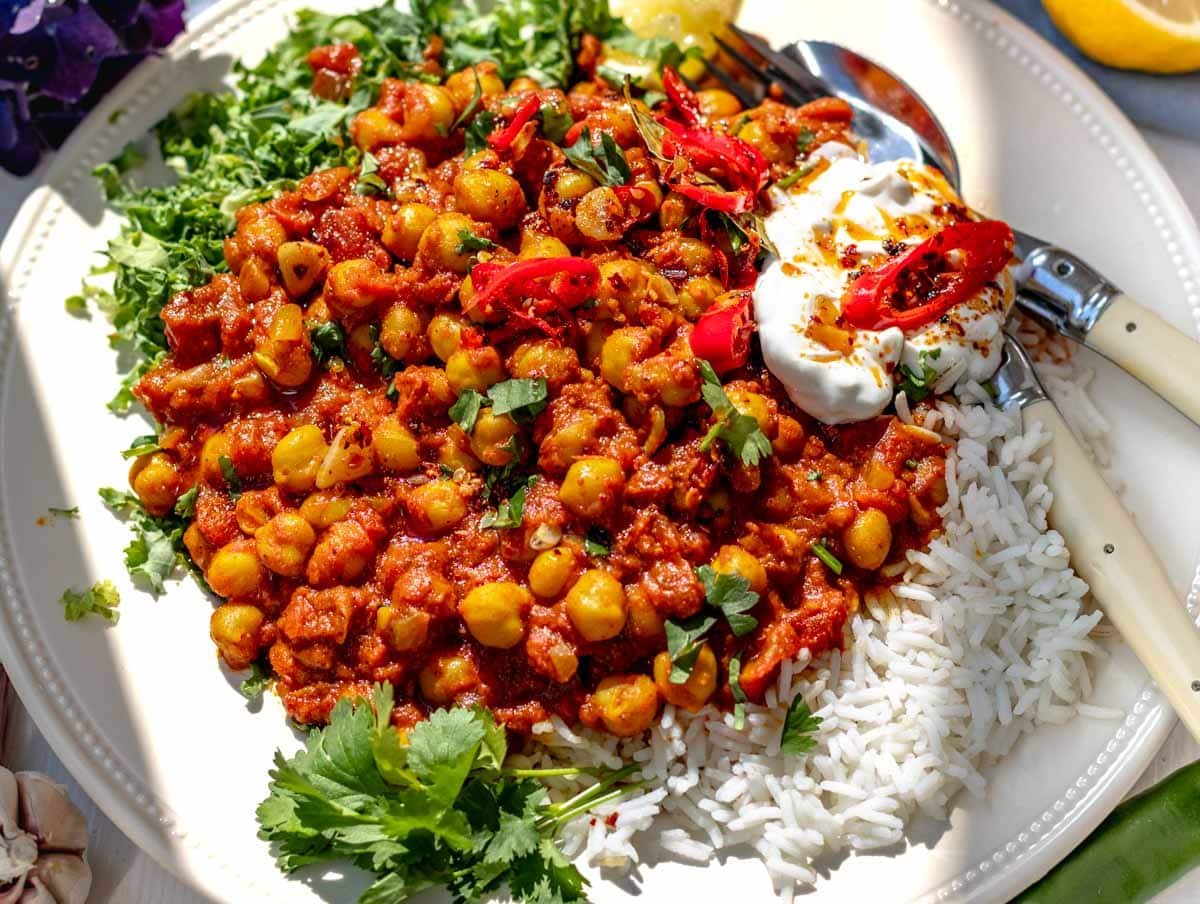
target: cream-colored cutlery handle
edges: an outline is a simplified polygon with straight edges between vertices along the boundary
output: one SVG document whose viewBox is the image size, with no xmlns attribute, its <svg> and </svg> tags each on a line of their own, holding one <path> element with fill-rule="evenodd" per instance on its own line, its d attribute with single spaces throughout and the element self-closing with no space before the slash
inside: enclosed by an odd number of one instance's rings
<svg viewBox="0 0 1200 904">
<path fill-rule="evenodd" d="M 1046 400 L 1028 405 L 1023 412 L 1026 431 L 1036 422 L 1042 424 L 1052 437 L 1050 450 L 1055 459 L 1046 481 L 1055 496 L 1049 519 L 1066 540 L 1075 570 L 1090 586 L 1095 599 L 1158 684 L 1195 739 L 1200 740 L 1200 633 L 1171 585 L 1161 563 L 1127 511 L 1091 463 L 1054 405 Z"/>
<path fill-rule="evenodd" d="M 1086 335 L 1085 344 L 1127 371 L 1197 424 L 1200 424 L 1200 344 L 1174 328 L 1156 314 L 1139 305 L 1126 295 L 1118 294 Z"/>
</svg>

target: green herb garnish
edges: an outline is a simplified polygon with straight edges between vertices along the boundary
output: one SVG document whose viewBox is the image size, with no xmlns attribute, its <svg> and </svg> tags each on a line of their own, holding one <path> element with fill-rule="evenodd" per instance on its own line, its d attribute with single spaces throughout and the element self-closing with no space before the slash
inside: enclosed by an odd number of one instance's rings
<svg viewBox="0 0 1200 904">
<path fill-rule="evenodd" d="M 776 186 L 781 189 L 788 189 L 803 178 L 811 173 L 814 168 L 814 164 L 806 164 L 799 167 L 776 182 Z"/>
<path fill-rule="evenodd" d="M 799 155 L 806 155 L 816 137 L 814 133 L 807 127 L 803 127 L 797 136 L 796 143 L 796 150 Z"/>
<path fill-rule="evenodd" d="M 120 618 L 116 608 L 120 601 L 119 593 L 112 581 L 104 580 L 95 583 L 88 590 L 78 591 L 67 589 L 58 600 L 64 607 L 64 617 L 69 623 L 81 620 L 90 614 L 98 615 L 112 624 L 116 624 Z"/>
<path fill-rule="evenodd" d="M 919 374 L 906 364 L 901 364 L 899 368 L 902 378 L 898 388 L 905 393 L 909 400 L 915 403 L 923 400 L 932 392 L 939 375 L 937 371 L 929 365 L 928 361 L 935 361 L 940 357 L 941 349 L 937 348 L 930 350 L 919 351 L 918 358 L 919 366 L 921 370 Z"/>
<path fill-rule="evenodd" d="M 464 227 L 458 230 L 458 242 L 454 252 L 459 255 L 472 254 L 487 250 L 492 250 L 498 247 L 496 243 L 488 238 L 479 236 L 469 229 Z"/>
<path fill-rule="evenodd" d="M 530 420 L 535 417 L 546 407 L 548 395 L 548 386 L 546 378 L 531 378 L 511 379 L 492 385 L 487 394 L 491 404 L 493 414 L 498 415 L 511 414 L 516 420 Z"/>
<path fill-rule="evenodd" d="M 157 596 L 165 591 L 165 582 L 180 562 L 192 565 L 182 541 L 182 536 L 196 496 L 195 488 L 180 497 L 173 514 L 165 516 L 154 516 L 147 512 L 141 502 L 133 493 L 103 487 L 98 493 L 106 506 L 115 513 L 127 517 L 134 537 L 124 550 L 124 561 L 129 574 L 136 582 L 145 584 L 153 595 Z M 187 514 L 181 514 L 181 509 L 187 509 Z M 193 568 L 199 579 L 199 569 Z"/>
<path fill-rule="evenodd" d="M 386 196 L 390 194 L 388 184 L 379 173 L 379 163 L 377 158 L 369 152 L 365 152 L 362 158 L 359 175 L 355 185 L 355 192 L 360 195 L 371 195 Z"/>
<path fill-rule="evenodd" d="M 463 429 L 468 434 L 472 433 L 481 408 L 486 400 L 484 395 L 473 389 L 465 389 L 448 411 L 449 417 Z"/>
<path fill-rule="evenodd" d="M 626 184 L 631 177 L 631 170 L 622 151 L 609 132 L 601 132 L 599 145 L 593 143 L 591 131 L 585 126 L 575 143 L 563 149 L 567 159 L 572 165 L 592 178 L 600 185 L 617 186 Z"/>
<path fill-rule="evenodd" d="M 341 325 L 334 320 L 321 323 L 312 323 L 308 324 L 313 359 L 319 365 L 332 358 L 346 358 L 345 335 Z"/>
<path fill-rule="evenodd" d="M 138 457 L 155 452 L 160 448 L 157 435 L 153 434 L 149 434 L 140 436 L 131 441 L 129 448 L 125 450 L 121 453 L 122 457 L 126 459 Z"/>
<path fill-rule="evenodd" d="M 814 470 L 807 472 L 806 479 L 811 482 L 820 482 L 823 478 L 822 472 Z"/>
<path fill-rule="evenodd" d="M 536 481 L 536 475 L 531 475 L 505 500 L 501 501 L 494 512 L 490 511 L 485 513 L 480 520 L 480 528 L 509 529 L 519 527 L 523 520 L 523 514 L 526 492 Z"/>
<path fill-rule="evenodd" d="M 80 513 L 78 506 L 69 508 L 48 507 L 47 511 L 51 522 L 52 523 L 60 518 L 71 520 L 78 520 Z"/>
<path fill-rule="evenodd" d="M 257 661 L 250 665 L 250 675 L 242 681 L 239 690 L 242 696 L 250 702 L 257 702 L 261 700 L 264 692 L 270 685 L 273 677 L 270 671 Z"/>
<path fill-rule="evenodd" d="M 745 728 L 746 718 L 745 704 L 750 700 L 740 683 L 741 663 L 741 653 L 731 657 L 729 664 L 729 685 L 732 696 L 735 702 L 734 711 L 734 729 L 740 731 Z"/>
<path fill-rule="evenodd" d="M 603 528 L 593 525 L 588 530 L 584 539 L 584 551 L 588 556 L 600 558 L 610 556 L 612 541 L 608 532 Z"/>
<path fill-rule="evenodd" d="M 819 540 L 811 544 L 810 549 L 835 575 L 842 575 L 844 568 L 843 563 L 826 547 L 823 541 Z"/>
<path fill-rule="evenodd" d="M 791 755 L 802 755 L 812 750 L 816 745 L 816 740 L 812 735 L 820 727 L 821 719 L 813 715 L 808 705 L 801 695 L 797 694 L 790 703 L 785 718 L 780 741 L 780 751 Z"/>
<path fill-rule="evenodd" d="M 218 460 L 219 467 L 223 478 L 228 488 L 231 499 L 235 500 L 241 495 L 242 481 L 240 476 L 230 457 L 226 455 L 221 455 Z"/>
<path fill-rule="evenodd" d="M 760 595 L 750 589 L 750 581 L 740 575 L 715 571 L 711 566 L 705 565 L 696 569 L 696 573 L 704 588 L 707 603 L 712 606 L 721 610 L 735 636 L 742 636 L 754 630 L 758 624 L 758 619 L 744 613 L 756 605 Z"/>
<path fill-rule="evenodd" d="M 465 130 L 465 143 L 464 154 L 467 159 L 487 147 L 487 138 L 495 128 L 496 117 L 491 111 L 483 110 L 475 116 Z"/>
<path fill-rule="evenodd" d="M 664 624 L 668 652 L 671 664 L 669 679 L 670 683 L 679 684 L 685 683 L 690 676 L 706 635 L 717 623 L 716 617 L 708 615 L 697 615 L 678 623 L 668 619 Z"/>
<path fill-rule="evenodd" d="M 574 119 L 569 109 L 561 107 L 549 102 L 543 102 L 540 108 L 541 130 L 546 139 L 555 144 L 561 143 L 570 129 L 574 124 Z"/>
<path fill-rule="evenodd" d="M 748 466 L 755 466 L 764 458 L 772 454 L 771 444 L 761 430 L 756 419 L 737 410 L 727 396 L 711 364 L 701 359 L 698 363 L 703 381 L 701 394 L 714 413 L 714 422 L 699 447 L 703 451 L 711 447 L 715 440 L 721 439 L 735 456 Z"/>
</svg>

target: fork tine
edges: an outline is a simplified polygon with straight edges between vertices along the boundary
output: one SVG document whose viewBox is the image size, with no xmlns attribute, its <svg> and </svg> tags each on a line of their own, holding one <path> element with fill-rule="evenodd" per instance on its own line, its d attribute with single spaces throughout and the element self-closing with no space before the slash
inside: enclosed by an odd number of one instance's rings
<svg viewBox="0 0 1200 904">
<path fill-rule="evenodd" d="M 754 62 L 744 54 L 719 37 L 714 35 L 714 39 L 726 54 L 735 60 L 763 85 L 764 89 L 768 88 L 771 84 L 778 84 L 789 102 L 801 104 L 813 99 L 813 95 L 788 78 L 775 67 L 765 69 Z"/>
<path fill-rule="evenodd" d="M 749 108 L 757 106 L 761 101 L 761 95 L 755 92 L 750 88 L 741 84 L 734 76 L 710 60 L 706 59 L 704 61 L 707 70 L 725 86 L 727 90 L 736 97 L 743 107 Z"/>
<path fill-rule="evenodd" d="M 761 37 L 730 24 L 729 28 L 731 32 L 740 38 L 754 51 L 767 61 L 769 65 L 783 80 L 791 83 L 810 100 L 830 93 L 829 87 L 819 78 L 815 76 L 799 61 L 785 54 L 775 50 Z"/>
<path fill-rule="evenodd" d="M 721 49 L 765 86 L 770 84 L 774 79 L 768 71 L 755 63 L 748 57 L 719 36 L 714 34 L 713 39 Z"/>
</svg>

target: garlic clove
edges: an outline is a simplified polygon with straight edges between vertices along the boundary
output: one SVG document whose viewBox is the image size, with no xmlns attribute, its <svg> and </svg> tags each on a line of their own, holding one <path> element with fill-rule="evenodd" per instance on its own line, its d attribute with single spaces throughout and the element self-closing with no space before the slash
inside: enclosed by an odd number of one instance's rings
<svg viewBox="0 0 1200 904">
<path fill-rule="evenodd" d="M 66 853 L 48 853 L 42 855 L 29 874 L 29 884 L 33 887 L 39 887 L 49 893 L 53 904 L 85 904 L 92 884 L 92 872 L 82 855 Z M 40 899 L 35 899 L 40 904 Z"/>
<path fill-rule="evenodd" d="M 87 848 L 88 836 L 86 821 L 82 813 L 67 796 L 65 789 L 39 773 L 21 772 L 15 775 L 20 794 L 20 817 L 22 826 L 37 839 L 38 846 L 44 850 L 82 852 Z"/>
</svg>

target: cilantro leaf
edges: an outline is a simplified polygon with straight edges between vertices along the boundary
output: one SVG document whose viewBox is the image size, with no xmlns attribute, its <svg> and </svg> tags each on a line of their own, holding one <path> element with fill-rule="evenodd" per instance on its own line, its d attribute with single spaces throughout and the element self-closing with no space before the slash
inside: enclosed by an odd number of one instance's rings
<svg viewBox="0 0 1200 904">
<path fill-rule="evenodd" d="M 700 359 L 698 363 L 702 379 L 701 395 L 714 413 L 714 423 L 702 441 L 700 448 L 705 451 L 718 439 L 722 440 L 733 454 L 748 466 L 755 466 L 764 458 L 770 456 L 773 450 L 770 442 L 763 433 L 756 419 L 737 410 L 727 396 L 717 375 L 708 361 Z"/>
<path fill-rule="evenodd" d="M 523 520 L 523 514 L 526 491 L 536 482 L 536 475 L 531 475 L 511 495 L 508 499 L 503 501 L 498 504 L 496 511 L 485 513 L 480 521 L 480 528 L 510 529 L 519 527 Z"/>
<path fill-rule="evenodd" d="M 584 550 L 587 555 L 598 558 L 610 555 L 612 540 L 606 529 L 593 525 L 588 530 L 584 539 Z"/>
<path fill-rule="evenodd" d="M 902 378 L 897 391 L 904 392 L 911 402 L 920 402 L 930 395 L 937 381 L 939 374 L 928 362 L 937 360 L 940 356 L 941 348 L 935 348 L 931 350 L 923 350 L 918 353 L 918 361 L 922 372 L 918 373 L 906 364 L 900 364 L 899 371 Z"/>
<path fill-rule="evenodd" d="M 739 653 L 731 658 L 729 665 L 729 687 L 735 703 L 734 712 L 734 729 L 740 731 L 744 729 L 746 720 L 745 711 L 745 704 L 750 700 L 740 682 L 741 668 L 741 654 Z"/>
<path fill-rule="evenodd" d="M 449 417 L 463 429 L 469 435 L 473 430 L 481 408 L 485 400 L 485 396 L 473 389 L 465 389 L 448 411 Z"/>
<path fill-rule="evenodd" d="M 495 127 L 496 115 L 487 109 L 477 114 L 465 129 L 465 142 L 464 155 L 468 158 L 487 147 L 487 139 Z"/>
<path fill-rule="evenodd" d="M 631 170 L 622 151 L 609 132 L 601 132 L 599 146 L 593 142 L 591 130 L 585 126 L 576 141 L 571 145 L 563 149 L 566 158 L 574 166 L 596 181 L 599 185 L 618 186 L 624 185 L 631 178 Z"/>
<path fill-rule="evenodd" d="M 835 574 L 840 575 L 843 573 L 844 567 L 843 563 L 830 551 L 822 540 L 814 541 L 810 546 L 811 551 Z"/>
<path fill-rule="evenodd" d="M 138 457 L 155 452 L 160 448 L 157 435 L 153 434 L 149 434 L 140 436 L 131 441 L 129 448 L 125 450 L 121 453 L 122 457 L 126 459 Z"/>
<path fill-rule="evenodd" d="M 223 478 L 229 490 L 230 497 L 235 501 L 240 497 L 242 488 L 242 481 L 240 476 L 229 455 L 221 455 L 218 460 L 219 467 Z"/>
<path fill-rule="evenodd" d="M 822 720 L 813 715 L 808 705 L 801 695 L 797 694 L 790 703 L 785 718 L 780 741 L 780 752 L 801 756 L 816 747 L 816 740 L 812 735 L 820 726 Z"/>
<path fill-rule="evenodd" d="M 51 524 L 59 518 L 74 520 L 78 520 L 80 513 L 79 506 L 68 508 L 48 507 L 47 512 L 49 519 Z"/>
<path fill-rule="evenodd" d="M 759 602 L 759 594 L 750 589 L 750 581 L 738 574 L 716 572 L 711 566 L 705 565 L 696 569 L 697 575 L 704 587 L 707 603 L 721 610 L 735 636 L 743 636 L 754 630 L 758 624 L 758 619 L 745 613 Z"/>
<path fill-rule="evenodd" d="M 134 536 L 124 550 L 124 558 L 127 570 L 136 582 L 145 584 L 153 595 L 158 596 L 165 590 L 165 580 L 170 577 L 180 562 L 192 564 L 181 539 L 186 526 L 185 519 L 191 514 L 180 514 L 181 504 L 194 505 L 195 494 L 194 490 L 180 497 L 175 513 L 165 516 L 155 516 L 146 511 L 140 500 L 131 493 L 103 487 L 98 493 L 106 506 L 112 511 L 127 518 Z"/>
<path fill-rule="evenodd" d="M 250 675 L 242 681 L 239 691 L 244 698 L 251 702 L 256 702 L 261 700 L 264 692 L 270 685 L 273 677 L 270 671 L 257 661 L 250 665 Z"/>
<path fill-rule="evenodd" d="M 808 127 L 803 127 L 798 134 L 796 140 L 796 148 L 798 155 L 806 155 L 816 136 Z"/>
<path fill-rule="evenodd" d="M 319 365 L 332 358 L 345 358 L 346 354 L 345 341 L 345 335 L 341 325 L 334 320 L 325 322 L 308 324 L 313 360 Z"/>
<path fill-rule="evenodd" d="M 494 415 L 511 414 L 516 420 L 531 420 L 547 406 L 548 388 L 546 378 L 530 378 L 510 379 L 493 385 L 487 392 Z"/>
<path fill-rule="evenodd" d="M 369 195 L 386 196 L 390 194 L 389 186 L 379 173 L 379 161 L 372 153 L 366 152 L 362 158 L 359 175 L 355 185 L 355 192 L 360 195 Z M 293 128 L 298 127 L 293 123 Z"/>
<path fill-rule="evenodd" d="M 114 625 L 119 621 L 119 614 L 116 609 L 120 601 L 119 593 L 115 585 L 110 580 L 101 580 L 85 591 L 65 590 L 59 600 L 64 607 L 64 618 L 70 622 L 78 621 L 90 614 L 98 615 Z"/>
<path fill-rule="evenodd" d="M 543 135 L 551 142 L 557 144 L 561 143 L 570 129 L 574 124 L 574 118 L 568 108 L 547 101 L 542 103 L 540 110 L 540 115 Z"/>
<path fill-rule="evenodd" d="M 464 255 L 486 250 L 491 250 L 498 247 L 496 243 L 488 238 L 479 236 L 466 227 L 458 229 L 458 242 L 454 252 L 459 255 Z"/>
<path fill-rule="evenodd" d="M 668 652 L 671 664 L 669 681 L 674 684 L 681 684 L 686 682 L 690 676 L 706 635 L 718 623 L 715 616 L 697 615 L 679 623 L 669 620 L 664 623 Z"/>
</svg>

